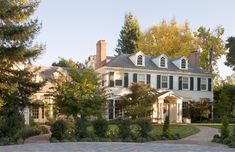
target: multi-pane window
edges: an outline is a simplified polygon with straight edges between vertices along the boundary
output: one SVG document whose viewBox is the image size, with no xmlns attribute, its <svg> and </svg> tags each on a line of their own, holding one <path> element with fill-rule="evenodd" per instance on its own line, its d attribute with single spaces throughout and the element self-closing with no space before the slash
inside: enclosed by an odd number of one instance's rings
<svg viewBox="0 0 235 152">
<path fill-rule="evenodd" d="M 182 80 L 182 88 L 184 89 L 188 89 L 189 87 L 189 78 L 187 77 L 183 77 Z"/>
<path fill-rule="evenodd" d="M 143 65 L 143 56 L 142 55 L 138 55 L 137 60 L 137 65 Z"/>
<path fill-rule="evenodd" d="M 168 77 L 166 76 L 162 76 L 162 86 L 160 87 L 164 88 L 168 88 Z"/>
<path fill-rule="evenodd" d="M 114 118 L 113 107 L 114 109 L 113 104 L 114 101 L 113 100 L 109 100 L 108 103 L 108 107 L 109 119 L 111 120 Z"/>
<path fill-rule="evenodd" d="M 122 74 L 120 73 L 115 73 L 115 85 L 118 86 L 122 86 Z"/>
<path fill-rule="evenodd" d="M 206 90 L 207 88 L 207 81 L 206 80 L 208 79 L 204 78 L 201 78 L 201 90 Z"/>
<path fill-rule="evenodd" d="M 118 105 L 118 102 L 120 101 L 116 100 L 115 103 L 115 119 L 119 119 L 122 118 L 122 108 L 119 103 Z"/>
<path fill-rule="evenodd" d="M 166 64 L 165 61 L 166 63 L 165 59 L 166 61 L 165 57 L 161 57 L 160 62 L 160 67 L 165 67 Z"/>
<path fill-rule="evenodd" d="M 42 119 L 44 119 L 45 112 L 44 105 L 41 107 L 42 111 Z"/>
<path fill-rule="evenodd" d="M 138 74 L 138 82 L 141 83 L 145 83 L 145 74 Z"/>
<path fill-rule="evenodd" d="M 33 118 L 38 119 L 39 117 L 39 107 L 37 106 L 33 106 L 32 109 L 32 114 Z"/>
<path fill-rule="evenodd" d="M 183 59 L 181 61 L 181 68 L 184 69 L 186 68 L 186 61 L 187 60 Z"/>
</svg>

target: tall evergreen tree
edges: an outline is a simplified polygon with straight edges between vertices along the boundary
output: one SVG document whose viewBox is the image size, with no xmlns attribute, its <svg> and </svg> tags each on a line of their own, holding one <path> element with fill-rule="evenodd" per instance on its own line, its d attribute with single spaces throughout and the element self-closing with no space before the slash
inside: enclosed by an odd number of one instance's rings
<svg viewBox="0 0 235 152">
<path fill-rule="evenodd" d="M 132 14 L 130 11 L 125 17 L 124 26 L 123 26 L 119 36 L 121 37 L 118 39 L 118 43 L 117 47 L 115 51 L 119 54 L 125 53 L 126 54 L 130 54 L 136 51 L 137 51 L 138 46 L 138 42 L 140 38 L 141 33 L 138 21 Z"/>
<path fill-rule="evenodd" d="M 228 52 L 226 56 L 227 62 L 226 60 L 225 65 L 232 67 L 235 72 L 235 37 L 229 37 L 227 40 L 226 48 L 227 48 L 229 52 Z"/>
<path fill-rule="evenodd" d="M 11 137 L 22 125 L 23 120 L 20 111 L 26 106 L 29 101 L 29 97 L 39 89 L 42 84 L 40 83 L 35 83 L 33 80 L 34 74 L 32 69 L 27 65 L 39 55 L 40 55 L 42 50 L 42 46 L 37 45 L 33 46 L 32 42 L 37 33 L 39 32 L 40 26 L 37 19 L 30 19 L 31 15 L 32 15 L 39 4 L 39 1 L 29 0 L 0 0 L 0 65 L 0 116 L 3 123 L 0 129 L 5 136 Z M 18 123 L 15 121 L 20 121 Z"/>
</svg>

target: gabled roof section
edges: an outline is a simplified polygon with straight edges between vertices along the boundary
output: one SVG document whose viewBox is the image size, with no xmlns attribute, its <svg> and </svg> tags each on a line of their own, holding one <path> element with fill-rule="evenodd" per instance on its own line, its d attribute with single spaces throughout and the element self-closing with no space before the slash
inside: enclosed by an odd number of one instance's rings
<svg viewBox="0 0 235 152">
<path fill-rule="evenodd" d="M 173 62 L 174 61 L 181 58 L 182 57 L 176 58 L 171 58 L 173 59 L 168 58 L 167 62 L 168 67 L 166 68 L 160 68 L 157 66 L 155 64 L 152 60 L 157 57 L 147 56 L 145 54 L 145 66 L 137 66 L 130 60 L 130 56 L 134 55 L 132 54 L 122 54 L 120 55 L 115 57 L 109 62 L 104 65 L 104 66 L 111 67 L 126 68 L 139 69 L 156 70 L 167 71 L 182 72 L 186 72 L 199 73 L 203 74 L 204 72 L 198 67 L 194 67 L 188 64 L 188 69 L 186 70 L 182 70 L 177 67 Z"/>
</svg>

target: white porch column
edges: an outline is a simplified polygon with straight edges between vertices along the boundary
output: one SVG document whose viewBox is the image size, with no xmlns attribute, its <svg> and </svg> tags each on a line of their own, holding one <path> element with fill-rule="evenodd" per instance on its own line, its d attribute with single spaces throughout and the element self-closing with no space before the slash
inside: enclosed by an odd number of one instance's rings
<svg viewBox="0 0 235 152">
<path fill-rule="evenodd" d="M 27 105 L 24 109 L 24 114 L 25 124 L 28 125 L 29 125 L 29 116 L 30 118 L 29 113 L 29 107 Z"/>
<path fill-rule="evenodd" d="M 182 123 L 182 101 L 183 100 L 179 99 L 177 101 L 177 121 L 178 123 Z"/>
<path fill-rule="evenodd" d="M 153 109 L 152 118 L 152 122 L 157 122 L 159 115 L 158 116 L 159 111 L 157 110 L 159 110 L 158 106 L 158 102 L 156 100 L 152 107 Z"/>
<path fill-rule="evenodd" d="M 158 108 L 159 114 L 159 118 L 158 122 L 161 123 L 165 122 L 164 121 L 163 107 L 164 100 L 162 99 L 158 99 L 158 101 L 159 107 L 158 105 L 159 110 Z"/>
<path fill-rule="evenodd" d="M 115 112 L 115 108 L 116 100 L 113 100 L 113 119 L 117 118 L 116 117 Z"/>
</svg>

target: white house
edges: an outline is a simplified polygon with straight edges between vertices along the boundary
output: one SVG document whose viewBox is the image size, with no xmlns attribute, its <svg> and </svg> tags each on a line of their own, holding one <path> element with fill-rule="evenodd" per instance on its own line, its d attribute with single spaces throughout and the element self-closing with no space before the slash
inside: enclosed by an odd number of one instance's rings
<svg viewBox="0 0 235 152">
<path fill-rule="evenodd" d="M 110 120 L 122 117 L 122 109 L 116 104 L 121 96 L 130 92 L 129 87 L 132 82 L 139 82 L 148 84 L 152 87 L 160 90 L 161 94 L 153 105 L 152 122 L 163 123 L 166 115 L 169 115 L 171 122 L 180 123 L 182 122 L 182 110 L 188 101 L 194 101 L 207 100 L 213 103 L 213 75 L 202 71 L 199 67 L 200 62 L 199 57 L 199 52 L 194 52 L 188 57 L 169 58 L 164 54 L 157 56 L 148 56 L 140 51 L 132 54 L 123 54 L 107 59 L 106 54 L 106 43 L 104 39 L 97 42 L 96 58 L 95 64 L 95 69 L 102 77 L 102 86 L 107 88 L 108 105 L 107 118 Z"/>
</svg>

